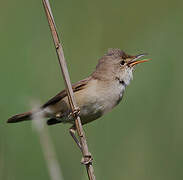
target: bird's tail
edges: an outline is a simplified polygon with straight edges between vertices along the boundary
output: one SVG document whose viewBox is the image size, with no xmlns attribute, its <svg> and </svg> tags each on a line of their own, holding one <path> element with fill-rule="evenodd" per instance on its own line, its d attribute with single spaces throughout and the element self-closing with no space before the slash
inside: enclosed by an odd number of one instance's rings
<svg viewBox="0 0 183 180">
<path fill-rule="evenodd" d="M 7 123 L 15 123 L 23 121 L 30 120 L 32 119 L 32 114 L 34 114 L 30 111 L 31 112 L 27 112 L 20 114 L 18 114 L 13 116 L 7 120 Z"/>
</svg>

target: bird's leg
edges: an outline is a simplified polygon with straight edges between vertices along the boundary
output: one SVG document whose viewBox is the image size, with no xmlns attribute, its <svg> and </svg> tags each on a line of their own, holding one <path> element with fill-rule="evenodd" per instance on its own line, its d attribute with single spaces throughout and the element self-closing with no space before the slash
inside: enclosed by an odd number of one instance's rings
<svg viewBox="0 0 183 180">
<path fill-rule="evenodd" d="M 70 134 L 74 140 L 81 151 L 82 153 L 82 148 L 80 142 L 76 136 L 75 137 L 76 130 L 75 126 L 72 126 L 69 130 Z M 91 153 L 89 153 L 89 154 L 84 156 L 81 161 L 81 163 L 86 165 L 87 164 L 92 163 L 93 158 L 91 157 Z"/>
<path fill-rule="evenodd" d="M 72 137 L 81 151 L 82 151 L 81 145 L 75 134 L 76 133 L 76 129 L 75 126 L 72 126 L 69 130 L 69 132 Z"/>
<path fill-rule="evenodd" d="M 82 151 L 81 145 L 79 140 L 78 139 L 75 134 L 76 134 L 76 127 L 73 125 L 69 130 L 69 132 L 72 137 L 73 138 L 77 145 L 80 149 Z M 72 112 L 68 115 L 68 119 L 72 119 L 74 117 L 78 116 L 80 112 L 80 109 L 79 108 L 77 109 L 73 112 Z"/>
</svg>

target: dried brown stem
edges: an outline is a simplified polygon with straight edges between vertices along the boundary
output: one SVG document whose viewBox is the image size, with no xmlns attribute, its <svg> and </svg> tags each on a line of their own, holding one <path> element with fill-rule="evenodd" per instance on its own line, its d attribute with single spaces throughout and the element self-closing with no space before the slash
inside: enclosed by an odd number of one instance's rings
<svg viewBox="0 0 183 180">
<path fill-rule="evenodd" d="M 78 134 L 80 138 L 81 145 L 83 157 L 87 171 L 89 179 L 91 180 L 95 180 L 94 170 L 93 169 L 92 162 L 89 160 L 93 158 L 91 158 L 91 154 L 89 152 L 85 135 L 81 122 L 78 112 L 78 107 L 77 107 L 70 79 L 64 56 L 63 49 L 59 39 L 55 24 L 54 19 L 49 2 L 49 0 L 42 0 L 45 11 L 50 28 L 52 35 L 58 58 L 60 66 L 64 80 L 68 96 L 68 98 L 72 111 L 73 114 L 75 118 L 75 123 Z"/>
</svg>

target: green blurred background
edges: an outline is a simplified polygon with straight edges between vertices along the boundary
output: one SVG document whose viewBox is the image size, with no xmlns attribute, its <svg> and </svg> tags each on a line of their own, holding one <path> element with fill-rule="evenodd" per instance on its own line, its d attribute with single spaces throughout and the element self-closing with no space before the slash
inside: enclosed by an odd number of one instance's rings
<svg viewBox="0 0 183 180">
<path fill-rule="evenodd" d="M 182 74 L 183 60 L 182 55 L 183 33 L 183 1 L 177 0 L 172 1 L 158 0 L 151 1 L 141 0 L 137 1 L 117 0 L 110 1 L 98 0 L 55 0 L 51 3 L 57 26 L 62 40 L 72 82 L 75 82 L 89 75 L 95 67 L 99 58 L 110 48 L 120 48 L 133 55 L 147 51 L 152 61 L 137 67 L 131 84 L 127 89 L 123 101 L 114 110 L 98 120 L 85 126 L 86 133 L 90 150 L 94 158 L 95 173 L 98 180 L 177 180 L 183 180 L 183 91 Z M 60 74 L 60 70 L 42 5 L 41 0 L 33 0 L 29 1 L 21 0 L 14 1 L 10 0 L 3 0 L 0 6 L 0 57 L 1 61 L 0 70 L 1 93 L 0 100 L 0 180 L 50 180 L 49 175 L 37 134 L 33 131 L 31 122 L 16 124 L 6 124 L 6 120 L 12 115 L 26 111 L 31 108 L 31 102 L 36 100 L 43 103 L 65 87 Z M 63 174 L 65 180 L 82 180 L 87 179 L 85 169 L 80 163 L 81 155 L 68 132 L 69 125 L 60 125 L 49 127 L 49 129 Z"/>
</svg>

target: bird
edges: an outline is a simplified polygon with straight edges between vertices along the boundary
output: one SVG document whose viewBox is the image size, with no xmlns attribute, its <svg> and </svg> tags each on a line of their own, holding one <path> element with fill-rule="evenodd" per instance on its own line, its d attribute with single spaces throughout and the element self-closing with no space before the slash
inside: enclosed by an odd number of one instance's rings
<svg viewBox="0 0 183 180">
<path fill-rule="evenodd" d="M 133 72 L 137 64 L 143 63 L 148 61 L 149 59 L 138 60 L 143 56 L 147 55 L 146 53 L 133 56 L 126 54 L 122 49 L 112 48 L 114 49 L 109 49 L 105 55 L 99 59 L 98 63 L 94 72 L 86 78 L 72 85 L 72 88 L 75 96 L 76 102 L 80 110 L 79 114 L 83 125 L 93 121 L 99 118 L 105 114 L 113 109 L 122 99 L 126 88 L 130 83 L 133 78 Z M 7 120 L 7 123 L 15 123 L 30 120 L 32 120 L 36 114 L 41 113 L 43 117 L 48 119 L 47 122 L 48 125 L 52 125 L 60 123 L 70 123 L 74 126 L 75 122 L 68 99 L 66 90 L 63 90 L 44 104 L 41 107 L 34 111 L 30 111 L 20 114 L 15 115 L 11 117 Z"/>
</svg>

